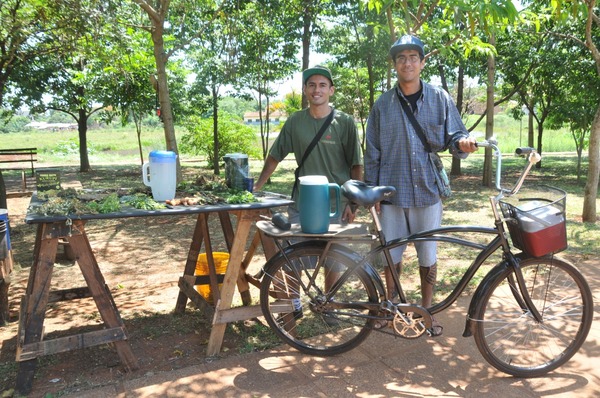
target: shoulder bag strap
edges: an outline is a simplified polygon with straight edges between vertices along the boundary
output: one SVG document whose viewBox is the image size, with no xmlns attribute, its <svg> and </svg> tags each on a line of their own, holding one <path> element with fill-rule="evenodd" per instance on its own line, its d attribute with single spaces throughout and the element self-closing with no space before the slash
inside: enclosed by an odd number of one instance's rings
<svg viewBox="0 0 600 398">
<path fill-rule="evenodd" d="M 427 152 L 432 152 L 431 147 L 427 141 L 424 133 L 422 128 L 414 115 L 407 102 L 401 95 L 397 90 L 396 92 L 399 100 L 405 113 L 413 126 L 424 146 Z"/>
<path fill-rule="evenodd" d="M 309 145 L 305 151 L 302 158 L 297 167 L 295 171 L 295 178 L 294 185 L 292 191 L 292 197 L 297 188 L 299 173 L 305 161 L 320 139 L 331 123 L 334 117 L 335 109 L 332 110 L 318 132 Z"/>
</svg>

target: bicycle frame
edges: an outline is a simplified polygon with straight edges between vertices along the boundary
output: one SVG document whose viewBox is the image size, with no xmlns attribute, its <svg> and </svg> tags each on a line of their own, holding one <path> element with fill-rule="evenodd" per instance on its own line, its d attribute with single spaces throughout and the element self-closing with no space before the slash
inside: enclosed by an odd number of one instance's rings
<svg viewBox="0 0 600 398">
<path fill-rule="evenodd" d="M 528 149 L 517 149 L 517 154 L 528 155 L 528 162 L 517 181 L 511 190 L 502 188 L 500 184 L 501 174 L 501 153 L 493 140 L 478 145 L 494 149 L 497 160 L 496 188 L 499 192 L 496 196 L 490 197 L 495 227 L 473 226 L 448 226 L 425 231 L 387 242 L 383 233 L 380 221 L 374 206 L 369 207 L 369 211 L 374 221 L 380 245 L 372 250 L 354 267 L 349 268 L 334 284 L 327 296 L 328 300 L 332 298 L 348 277 L 358 267 L 364 267 L 367 272 L 373 279 L 379 292 L 385 300 L 389 300 L 381 278 L 372 265 L 372 260 L 383 253 L 387 265 L 390 269 L 393 282 L 403 304 L 409 304 L 403 291 L 399 274 L 395 267 L 390 253 L 392 249 L 412 243 L 431 241 L 439 241 L 481 250 L 468 268 L 452 291 L 440 302 L 427 309 L 430 314 L 436 314 L 443 311 L 455 302 L 464 291 L 476 273 L 489 257 L 501 248 L 504 259 L 488 272 L 480 284 L 484 286 L 495 272 L 496 268 L 512 267 L 519 290 L 514 292 L 515 298 L 522 308 L 530 311 L 535 319 L 539 322 L 542 318 L 532 301 L 526 287 L 517 261 L 510 248 L 505 227 L 505 220 L 501 217 L 497 207 L 498 202 L 504 197 L 516 194 L 522 185 L 533 164 L 537 163 L 541 158 L 537 153 Z M 490 235 L 494 236 L 487 245 L 450 235 L 452 233 L 472 233 Z M 470 307 L 472 309 L 478 297 L 477 293 L 473 297 Z M 468 324 L 463 335 L 468 336 Z M 330 249 L 331 244 L 327 244 L 325 251 Z M 365 308 L 372 306 L 364 303 Z M 325 252 L 323 258 L 327 256 Z"/>
<path fill-rule="evenodd" d="M 390 299 L 386 294 L 383 281 L 372 265 L 372 260 L 383 254 L 387 258 L 391 249 L 412 243 L 427 241 L 438 241 L 447 242 L 451 244 L 465 246 L 481 250 L 449 295 L 440 302 L 427 309 L 432 315 L 443 311 L 453 304 L 464 291 L 473 277 L 486 260 L 507 242 L 502 232 L 495 228 L 476 226 L 450 226 L 430 230 L 387 242 L 385 246 L 378 246 L 365 255 L 356 265 L 348 269 L 338 279 L 327 294 L 327 298 L 331 299 L 346 280 L 357 268 L 363 267 L 373 280 L 381 296 L 386 300 Z M 449 235 L 453 233 L 474 233 L 494 236 L 489 243 L 484 244 Z M 396 288 L 399 293 L 401 303 L 409 304 L 403 292 L 398 272 L 391 266 L 393 280 Z M 327 257 L 327 251 L 341 246 L 328 243 L 322 257 Z M 364 308 L 371 308 L 373 304 L 363 303 Z M 508 261 L 503 261 L 495 267 L 503 266 Z M 505 255 L 512 256 L 509 250 Z M 394 263 L 389 260 L 386 266 Z M 317 267 L 322 266 L 318 263 Z"/>
</svg>

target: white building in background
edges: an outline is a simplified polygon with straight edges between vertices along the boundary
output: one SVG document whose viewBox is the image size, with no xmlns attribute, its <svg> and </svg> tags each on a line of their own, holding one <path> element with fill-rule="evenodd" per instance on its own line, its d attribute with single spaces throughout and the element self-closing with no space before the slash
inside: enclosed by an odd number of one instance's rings
<svg viewBox="0 0 600 398">
<path fill-rule="evenodd" d="M 47 130 L 51 131 L 68 130 L 76 130 L 79 126 L 75 123 L 57 123 L 39 122 L 33 121 L 24 126 L 38 130 Z"/>
<path fill-rule="evenodd" d="M 245 112 L 244 115 L 244 123 L 250 125 L 260 125 L 260 117 L 259 112 Z M 277 125 L 281 122 L 284 121 L 287 115 L 279 110 L 269 113 L 269 120 L 271 124 Z M 266 111 L 263 111 L 263 122 L 266 121 Z"/>
</svg>

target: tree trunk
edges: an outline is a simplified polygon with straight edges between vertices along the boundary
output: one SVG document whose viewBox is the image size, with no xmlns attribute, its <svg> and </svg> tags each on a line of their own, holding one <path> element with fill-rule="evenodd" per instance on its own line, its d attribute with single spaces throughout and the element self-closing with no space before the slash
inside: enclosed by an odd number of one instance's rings
<svg viewBox="0 0 600 398">
<path fill-rule="evenodd" d="M 390 40 L 391 38 L 390 47 L 397 39 L 394 22 L 392 12 L 392 7 L 387 7 L 386 12 L 386 18 L 388 25 L 390 33 Z M 393 62 L 388 55 L 388 59 L 390 66 L 387 70 L 387 87 L 388 91 L 392 86 L 392 78 Z"/>
<path fill-rule="evenodd" d="M 486 117 L 486 139 L 493 137 L 494 117 L 494 88 L 495 66 L 495 60 L 493 55 L 488 56 L 487 69 L 487 86 L 486 99 L 487 103 L 486 106 L 487 110 Z M 491 187 L 494 183 L 492 175 L 492 153 L 491 148 L 486 148 L 485 151 L 484 170 L 483 179 L 483 185 L 486 186 Z M 495 40 L 493 34 L 490 38 L 490 44 L 495 45 Z"/>
<path fill-rule="evenodd" d="M 139 114 L 135 109 L 132 113 L 136 128 L 138 146 L 141 164 L 143 167 L 144 161 L 143 149 L 141 140 L 142 124 L 142 116 L 141 111 Z"/>
<path fill-rule="evenodd" d="M 535 138 L 534 129 L 534 116 L 533 111 L 530 110 L 528 113 L 528 146 L 532 148 L 534 147 L 534 136 Z M 532 103 L 530 109 L 534 109 L 534 104 Z"/>
<path fill-rule="evenodd" d="M 157 71 L 158 92 L 160 109 L 163 122 L 166 146 L 167 150 L 172 151 L 178 154 L 178 150 L 174 127 L 174 120 L 169 91 L 166 70 L 166 65 L 168 58 L 164 48 L 163 31 L 163 26 L 164 21 L 159 22 L 151 18 L 153 25 L 152 38 L 154 46 L 154 55 Z M 180 182 L 182 178 L 180 160 L 179 156 L 177 156 L 177 181 Z"/>
<path fill-rule="evenodd" d="M 79 109 L 78 114 L 78 125 L 80 161 L 80 172 L 89 172 L 91 169 L 89 161 L 88 151 L 87 146 L 87 122 L 89 116 L 86 109 Z M 80 89 L 80 98 L 83 98 L 83 86 Z"/>
<path fill-rule="evenodd" d="M 303 0 L 304 7 L 303 20 L 302 47 L 302 72 L 309 67 L 310 45 L 312 32 L 311 31 L 312 21 L 313 17 L 311 0 Z M 308 103 L 304 90 L 302 90 L 302 107 L 303 109 L 307 107 Z M 304 85 L 304 82 L 301 83 Z"/>
<path fill-rule="evenodd" d="M 0 208 L 7 209 L 7 200 L 6 187 L 3 175 L 1 169 L 0 172 Z"/>
<path fill-rule="evenodd" d="M 220 172 L 219 167 L 219 146 L 220 146 L 218 134 L 218 92 L 214 84 L 212 89 L 213 103 L 213 138 L 214 142 L 213 151 L 213 173 L 218 176 Z"/>
<path fill-rule="evenodd" d="M 265 126 L 266 124 L 265 133 L 267 137 L 268 137 L 270 130 L 270 97 L 268 94 L 268 88 L 266 84 L 265 85 L 265 89 L 266 109 L 266 121 Z M 266 145 L 267 143 L 266 151 L 268 151 L 268 140 L 267 138 Z M 265 158 L 266 160 L 266 155 Z"/>
<path fill-rule="evenodd" d="M 373 60 L 373 54 L 369 51 L 365 60 L 367 68 L 369 85 L 368 87 L 369 93 L 369 109 L 372 109 L 375 101 L 375 82 Z M 374 28 L 370 24 L 367 28 L 367 34 L 369 38 L 369 42 L 374 42 Z"/>
<path fill-rule="evenodd" d="M 541 156 L 543 152 L 543 132 L 545 116 L 543 114 L 538 124 L 538 128 L 537 147 L 537 151 Z M 537 169 L 541 169 L 543 159 L 538 162 L 537 162 L 535 166 Z"/>
<path fill-rule="evenodd" d="M 260 132 L 262 148 L 262 152 L 263 160 L 266 160 L 268 152 L 268 132 L 266 135 L 265 129 L 265 125 L 263 117 L 262 96 L 262 91 L 259 84 L 257 103 L 259 115 L 260 127 Z M 267 119 L 268 121 L 268 114 Z M 268 107 L 267 110 L 268 112 Z"/>
<path fill-rule="evenodd" d="M 458 68 L 457 83 L 457 89 L 456 106 L 460 115 L 462 115 L 463 111 L 464 85 L 464 69 L 461 61 Z M 459 176 L 462 174 L 461 169 L 461 159 L 452 156 L 452 161 L 450 174 L 453 176 Z"/>
<path fill-rule="evenodd" d="M 596 210 L 596 203 L 598 191 L 600 168 L 600 108 L 599 106 L 595 115 L 590 134 L 589 149 L 589 165 L 587 179 L 584 192 L 584 199 L 582 217 L 583 222 L 595 223 L 598 218 Z"/>
</svg>

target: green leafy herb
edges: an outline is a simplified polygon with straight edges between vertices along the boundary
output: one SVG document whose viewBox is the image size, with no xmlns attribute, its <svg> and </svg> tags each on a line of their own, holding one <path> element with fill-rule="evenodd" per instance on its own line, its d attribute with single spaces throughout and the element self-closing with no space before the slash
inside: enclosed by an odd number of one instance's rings
<svg viewBox="0 0 600 398">
<path fill-rule="evenodd" d="M 253 203 L 258 201 L 251 192 L 245 191 L 238 191 L 227 198 L 226 202 L 230 204 L 240 204 Z"/>
<path fill-rule="evenodd" d="M 118 195 L 115 193 L 109 195 L 100 201 L 96 202 L 97 201 L 89 202 L 88 207 L 94 211 L 103 214 L 117 212 L 121 210 L 121 208 Z"/>
<path fill-rule="evenodd" d="M 32 211 L 46 216 L 53 215 L 61 215 L 65 216 L 71 214 L 84 214 L 94 212 L 88 206 L 77 199 L 69 198 L 52 197 L 48 199 L 48 201 Z"/>
<path fill-rule="evenodd" d="M 163 209 L 167 207 L 165 205 L 157 202 L 148 196 L 144 194 L 139 193 L 139 194 L 124 196 L 121 199 L 121 203 L 128 205 L 137 209 L 148 210 L 154 210 Z"/>
</svg>

